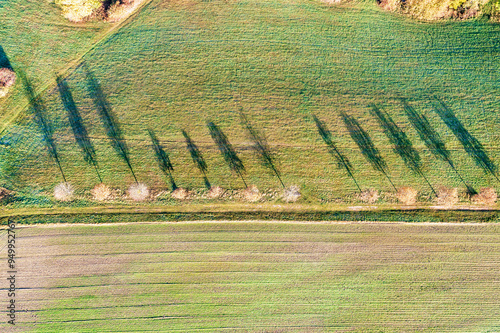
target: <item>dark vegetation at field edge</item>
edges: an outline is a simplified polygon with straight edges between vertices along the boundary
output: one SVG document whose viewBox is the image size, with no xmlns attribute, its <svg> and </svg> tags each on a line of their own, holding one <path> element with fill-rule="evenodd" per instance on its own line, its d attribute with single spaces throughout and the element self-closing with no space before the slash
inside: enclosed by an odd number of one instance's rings
<svg viewBox="0 0 500 333">
<path fill-rule="evenodd" d="M 339 168 L 344 168 L 347 172 L 356 185 L 359 191 L 362 191 L 353 174 L 354 169 L 351 164 L 348 158 L 343 154 L 339 150 L 334 142 L 333 142 L 331 133 L 323 122 L 318 119 L 315 114 L 313 117 L 319 133 L 328 148 L 329 153 L 336 159 Z"/>
<path fill-rule="evenodd" d="M 445 209 L 441 210 L 425 209 L 410 209 L 406 210 L 394 209 L 389 209 L 358 211 L 327 210 L 323 211 L 281 211 L 267 210 L 257 211 L 251 210 L 234 212 L 230 211 L 218 211 L 182 212 L 140 213 L 136 212 L 126 213 L 99 213 L 43 214 L 21 215 L 15 217 L 17 223 L 22 224 L 53 223 L 99 223 L 122 222 L 165 221 L 208 221 L 227 220 L 239 221 L 248 220 L 259 220 L 308 221 L 365 221 L 372 222 L 379 221 L 386 222 L 390 221 L 399 222 L 494 222 L 500 221 L 500 210 L 455 210 Z M 0 217 L 0 224 L 7 222 L 8 217 Z"/>
<path fill-rule="evenodd" d="M 102 183 L 102 179 L 98 169 L 98 165 L 96 157 L 96 153 L 87 131 L 80 113 L 76 105 L 71 92 L 65 80 L 58 76 L 56 79 L 59 92 L 64 108 L 67 112 L 69 120 L 74 137 L 82 152 L 84 160 L 95 168 L 100 183 Z"/>
<path fill-rule="evenodd" d="M 151 139 L 153 149 L 158 162 L 160 168 L 164 174 L 168 176 L 171 184 L 172 192 L 178 188 L 176 184 L 172 175 L 172 171 L 174 170 L 173 166 L 168 155 L 160 144 L 160 143 L 153 130 L 149 129 L 148 128 L 148 132 Z"/>
</svg>

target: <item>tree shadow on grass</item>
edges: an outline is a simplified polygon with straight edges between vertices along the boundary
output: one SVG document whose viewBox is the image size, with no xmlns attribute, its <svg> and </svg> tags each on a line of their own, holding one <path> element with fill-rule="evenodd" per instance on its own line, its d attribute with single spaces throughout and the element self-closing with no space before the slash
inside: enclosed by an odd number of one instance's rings
<svg viewBox="0 0 500 333">
<path fill-rule="evenodd" d="M 398 191 L 390 178 L 387 173 L 387 165 L 381 156 L 379 151 L 374 145 L 372 140 L 368 133 L 363 129 L 358 121 L 354 117 L 350 116 L 343 112 L 341 112 L 341 116 L 349 133 L 351 137 L 359 147 L 363 155 L 376 171 L 382 172 L 386 177 L 394 189 Z"/>
<path fill-rule="evenodd" d="M 100 183 L 102 183 L 102 179 L 100 175 L 94 147 L 90 139 L 82 118 L 75 103 L 71 92 L 66 81 L 59 76 L 56 77 L 57 85 L 62 103 L 67 113 L 74 137 L 83 154 L 84 160 L 95 168 Z"/>
<path fill-rule="evenodd" d="M 47 113 L 45 105 L 40 96 L 36 96 L 31 82 L 23 71 L 19 70 L 18 72 L 24 86 L 25 94 L 29 102 L 36 123 L 42 134 L 45 145 L 50 155 L 55 161 L 61 173 L 64 182 L 66 182 L 66 178 L 60 163 L 60 158 L 53 135 L 54 131 L 48 120 Z"/>
<path fill-rule="evenodd" d="M 0 68 L 7 68 L 11 70 L 13 70 L 13 67 L 12 67 L 8 57 L 7 56 L 2 46 L 0 44 Z M 1 4 L 0 6 L 1 8 Z"/>
<path fill-rule="evenodd" d="M 466 187 L 469 194 L 476 194 L 477 192 L 474 188 L 467 183 L 456 168 L 451 158 L 451 153 L 446 147 L 438 132 L 433 128 L 426 117 L 415 109 L 404 99 L 401 100 L 405 112 L 410 122 L 430 151 L 435 157 L 448 163 Z"/>
<path fill-rule="evenodd" d="M 90 94 L 98 111 L 101 121 L 112 146 L 116 152 L 125 162 L 129 168 L 136 183 L 138 182 L 132 167 L 127 146 L 118 122 L 112 110 L 111 106 L 108 102 L 104 93 L 98 82 L 88 68 L 84 65 L 87 82 L 87 87 Z"/>
<path fill-rule="evenodd" d="M 200 171 L 203 175 L 205 185 L 207 189 L 211 189 L 211 185 L 206 174 L 208 170 L 207 164 L 206 163 L 201 152 L 197 146 L 192 140 L 191 138 L 185 130 L 182 130 L 182 133 L 185 138 L 187 146 L 187 148 L 190 154 L 192 159 L 196 166 Z"/>
<path fill-rule="evenodd" d="M 210 120 L 207 124 L 210 133 L 214 142 L 215 142 L 224 158 L 230 169 L 236 173 L 242 180 L 245 186 L 245 188 L 248 187 L 244 178 L 243 173 L 245 172 L 245 168 L 241 160 L 237 155 L 235 150 L 229 141 L 227 137 L 218 126 L 213 123 Z"/>
<path fill-rule="evenodd" d="M 253 142 L 253 148 L 260 158 L 264 166 L 270 169 L 274 172 L 276 176 L 279 180 L 283 188 L 286 188 L 281 178 L 281 173 L 277 168 L 274 162 L 274 157 L 271 152 L 270 148 L 266 139 L 264 135 L 254 128 L 254 126 L 250 123 L 245 115 L 241 111 L 240 115 L 243 125 L 246 128 L 251 141 Z"/>
<path fill-rule="evenodd" d="M 336 159 L 339 168 L 344 168 L 347 172 L 356 185 L 359 191 L 362 191 L 360 187 L 352 173 L 354 169 L 353 168 L 348 158 L 343 154 L 340 151 L 336 146 L 332 139 L 331 133 L 323 122 L 318 119 L 314 114 L 313 117 L 319 133 L 328 148 L 329 153 Z"/>
<path fill-rule="evenodd" d="M 397 125 L 387 112 L 383 111 L 375 105 L 371 105 L 371 112 L 378 121 L 384 132 L 393 146 L 393 151 L 401 157 L 408 168 L 423 178 L 431 189 L 434 194 L 437 195 L 434 189 L 425 176 L 422 171 L 422 164 L 420 156 L 405 133 Z"/>
<path fill-rule="evenodd" d="M 164 174 L 168 176 L 171 184 L 172 192 L 178 188 L 176 184 L 172 175 L 172 171 L 174 170 L 173 166 L 168 155 L 160 144 L 158 139 L 153 131 L 149 128 L 148 132 L 150 136 L 152 143 L 152 147 L 154 151 L 160 168 Z"/>
<path fill-rule="evenodd" d="M 483 169 L 483 171 L 490 174 L 500 181 L 497 175 L 497 167 L 487 154 L 482 144 L 473 136 L 470 133 L 463 125 L 450 108 L 442 101 L 435 96 L 433 105 L 436 112 L 450 129 L 463 146 L 467 153 L 473 158 L 477 165 Z"/>
</svg>

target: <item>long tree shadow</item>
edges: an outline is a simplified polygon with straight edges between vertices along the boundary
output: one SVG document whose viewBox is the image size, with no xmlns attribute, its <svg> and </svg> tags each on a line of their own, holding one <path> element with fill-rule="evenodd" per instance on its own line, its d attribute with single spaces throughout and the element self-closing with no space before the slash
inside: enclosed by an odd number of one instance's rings
<svg viewBox="0 0 500 333">
<path fill-rule="evenodd" d="M 264 135 L 254 128 L 245 115 L 241 111 L 240 116 L 243 124 L 247 131 L 251 141 L 254 143 L 252 147 L 261 159 L 263 165 L 273 171 L 280 182 L 283 188 L 286 188 L 281 178 L 281 173 L 277 168 L 274 162 L 274 157 L 271 151 L 267 141 Z"/>
<path fill-rule="evenodd" d="M 328 148 L 329 153 L 336 159 L 339 168 L 344 168 L 347 172 L 356 185 L 359 191 L 362 191 L 353 174 L 353 168 L 349 160 L 337 147 L 333 141 L 331 133 L 323 122 L 318 119 L 315 114 L 313 117 L 319 133 Z"/>
<path fill-rule="evenodd" d="M 463 146 L 467 153 L 473 158 L 477 165 L 483 169 L 483 171 L 492 175 L 500 182 L 500 181 L 497 175 L 497 167 L 487 154 L 482 144 L 473 136 L 469 132 L 455 115 L 453 111 L 442 101 L 435 96 L 433 105 L 436 112 L 450 129 Z"/>
<path fill-rule="evenodd" d="M 60 158 L 53 135 L 54 131 L 48 120 L 47 113 L 45 105 L 40 96 L 36 96 L 32 84 L 23 71 L 19 70 L 18 72 L 24 86 L 25 94 L 28 99 L 36 123 L 43 136 L 43 140 L 50 156 L 54 159 L 59 169 L 65 183 L 67 181 L 60 162 Z"/>
<path fill-rule="evenodd" d="M 372 140 L 368 133 L 364 130 L 356 119 L 350 116 L 343 112 L 341 112 L 341 116 L 351 137 L 359 147 L 363 155 L 376 171 L 382 172 L 386 177 L 396 192 L 397 190 L 395 186 L 387 173 L 387 165 L 380 154 L 378 150 L 374 145 Z"/>
<path fill-rule="evenodd" d="M 192 159 L 196 166 L 200 171 L 203 175 L 205 185 L 208 189 L 212 188 L 208 178 L 206 174 L 208 170 L 207 164 L 206 163 L 201 152 L 197 146 L 192 140 L 188 134 L 185 130 L 182 130 L 182 133 L 185 138 L 187 147 Z"/>
<path fill-rule="evenodd" d="M 227 137 L 218 126 L 213 123 L 210 120 L 207 124 L 208 128 L 213 140 L 217 145 L 226 162 L 232 171 L 234 171 L 242 180 L 245 186 L 248 187 L 244 178 L 243 173 L 245 172 L 245 168 L 241 160 L 237 155 L 235 150 L 229 141 Z"/>
<path fill-rule="evenodd" d="M 168 176 L 171 184 L 172 192 L 178 188 L 176 184 L 172 175 L 172 171 L 174 170 L 173 166 L 168 155 L 160 144 L 158 139 L 152 129 L 148 129 L 149 134 L 152 142 L 152 147 L 154 151 L 160 168 L 164 174 Z"/>
<path fill-rule="evenodd" d="M 416 110 L 404 99 L 401 100 L 405 112 L 410 122 L 417 132 L 432 154 L 437 158 L 447 162 L 457 175 L 465 186 L 470 194 L 475 194 L 477 193 L 474 188 L 467 183 L 456 168 L 452 159 L 450 151 L 446 147 L 438 132 L 433 128 L 427 118 Z"/>
<path fill-rule="evenodd" d="M 434 194 L 437 195 L 434 189 L 422 171 L 422 164 L 420 156 L 405 133 L 397 125 L 387 112 L 383 111 L 375 105 L 371 105 L 371 112 L 378 121 L 384 132 L 393 146 L 393 151 L 401 157 L 408 168 L 423 178 L 431 189 Z"/>
<path fill-rule="evenodd" d="M 99 115 L 107 136 L 110 140 L 112 146 L 116 152 L 126 163 L 136 183 L 138 182 L 131 164 L 127 145 L 123 137 L 122 132 L 110 105 L 107 100 L 105 95 L 96 79 L 87 67 L 84 65 L 86 75 L 88 92 L 91 96 L 98 111 Z"/>
<path fill-rule="evenodd" d="M 74 137 L 81 150 L 85 161 L 94 168 L 101 184 L 102 183 L 102 179 L 98 169 L 98 165 L 95 150 L 82 119 L 66 81 L 59 76 L 57 76 L 56 81 L 62 103 L 67 113 Z"/>
<path fill-rule="evenodd" d="M 13 67 L 12 67 L 8 57 L 7 56 L 2 46 L 0 44 L 0 68 L 6 68 L 10 70 L 13 70 Z"/>
</svg>

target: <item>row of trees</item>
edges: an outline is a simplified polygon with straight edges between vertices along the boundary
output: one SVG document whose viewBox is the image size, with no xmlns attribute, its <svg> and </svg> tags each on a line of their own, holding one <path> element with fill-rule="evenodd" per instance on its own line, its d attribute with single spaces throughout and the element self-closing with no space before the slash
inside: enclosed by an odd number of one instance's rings
<svg viewBox="0 0 500 333">
<path fill-rule="evenodd" d="M 129 149 L 117 118 L 100 85 L 84 63 L 82 67 L 86 77 L 87 88 L 109 142 L 114 151 L 127 166 L 139 189 L 139 182 L 131 162 Z M 437 191 L 424 174 L 421 157 L 402 128 L 398 126 L 389 114 L 377 105 L 370 105 L 371 114 L 377 121 L 392 145 L 394 153 L 401 157 L 408 169 L 423 179 L 437 197 Z M 104 181 L 100 171 L 95 148 L 67 82 L 61 77 L 56 77 L 57 88 L 75 140 L 82 154 L 83 158 L 95 171 L 100 183 Z M 482 145 L 464 126 L 449 108 L 438 97 L 433 97 L 433 104 L 436 112 L 463 146 L 465 150 L 484 171 L 492 175 L 500 182 L 497 176 L 497 167 L 488 155 Z M 478 193 L 459 173 L 443 140 L 424 115 L 419 112 L 403 99 L 401 103 L 410 123 L 435 157 L 446 162 L 452 168 L 472 196 Z M 33 86 L 25 74 L 21 71 L 20 76 L 24 85 L 27 98 L 30 102 L 33 117 L 42 135 L 47 151 L 59 169 L 63 182 L 68 183 L 61 164 L 61 159 L 45 105 L 41 97 L 35 94 Z M 344 112 L 339 113 L 349 134 L 373 169 L 383 174 L 397 193 L 398 189 L 388 174 L 388 166 L 368 133 L 356 118 Z M 284 189 L 286 188 L 277 165 L 275 156 L 266 139 L 265 135 L 252 124 L 244 113 L 240 111 L 240 119 L 255 152 L 259 157 L 262 165 L 271 171 Z M 232 173 L 240 178 L 245 188 L 249 188 L 245 177 L 246 169 L 237 151 L 221 128 L 214 122 L 209 120 L 206 125 L 209 133 Z M 312 115 L 316 127 L 329 152 L 339 167 L 344 169 L 360 193 L 363 191 L 356 178 L 355 169 L 347 156 L 338 145 L 328 127 L 316 115 Z M 168 152 L 152 129 L 148 129 L 151 146 L 161 171 L 166 176 L 173 192 L 179 188 L 173 174 L 174 166 Z M 188 152 L 204 180 L 204 184 L 208 189 L 212 188 L 208 175 L 208 167 L 201 151 L 186 130 L 182 130 Z"/>
</svg>

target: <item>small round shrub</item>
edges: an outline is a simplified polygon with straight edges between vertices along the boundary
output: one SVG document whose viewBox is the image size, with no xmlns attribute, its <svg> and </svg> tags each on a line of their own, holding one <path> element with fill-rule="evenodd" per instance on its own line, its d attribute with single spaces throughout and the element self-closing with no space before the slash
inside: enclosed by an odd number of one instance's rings
<svg viewBox="0 0 500 333">
<path fill-rule="evenodd" d="M 359 194 L 359 198 L 362 202 L 372 204 L 376 202 L 379 198 L 380 196 L 377 190 L 375 189 L 368 189 L 363 191 Z"/>
<path fill-rule="evenodd" d="M 185 200 L 189 198 L 190 194 L 188 190 L 184 188 L 178 188 L 171 193 L 171 197 L 178 200 Z"/>
<path fill-rule="evenodd" d="M 497 198 L 497 194 L 495 189 L 490 187 L 488 188 L 481 188 L 479 193 L 475 195 L 472 196 L 472 201 L 474 204 L 487 205 L 494 205 L 496 202 Z"/>
<path fill-rule="evenodd" d="M 412 205 L 416 203 L 417 199 L 418 191 L 411 187 L 400 187 L 397 192 L 397 199 L 402 203 L 406 205 Z"/>
<path fill-rule="evenodd" d="M 261 199 L 262 195 L 256 185 L 249 185 L 243 192 L 243 199 L 249 202 L 255 202 Z"/>
<path fill-rule="evenodd" d="M 0 68 L 0 98 L 6 96 L 8 92 L 10 87 L 15 83 L 16 77 L 15 72 L 8 68 Z"/>
<path fill-rule="evenodd" d="M 220 198 L 224 195 L 225 191 L 222 187 L 218 186 L 212 186 L 208 192 L 208 197 L 212 199 L 216 199 Z"/>
<path fill-rule="evenodd" d="M 103 201 L 107 200 L 111 198 L 111 189 L 103 183 L 96 185 L 91 191 L 94 200 L 99 201 Z"/>
<path fill-rule="evenodd" d="M 436 201 L 438 205 L 451 206 L 459 202 L 458 188 L 448 188 L 443 186 L 438 188 L 437 193 Z"/>
<path fill-rule="evenodd" d="M 284 190 L 283 196 L 283 200 L 286 202 L 295 202 L 301 197 L 300 188 L 299 186 L 293 185 L 288 188 Z"/>
<path fill-rule="evenodd" d="M 11 197 L 12 196 L 12 192 L 4 188 L 0 187 L 0 203 L 8 201 Z"/>
<path fill-rule="evenodd" d="M 64 182 L 59 184 L 54 188 L 54 198 L 59 201 L 70 201 L 73 199 L 74 193 L 74 188 L 70 183 Z"/>
<path fill-rule="evenodd" d="M 129 198 L 135 201 L 143 201 L 147 199 L 149 197 L 150 193 L 149 189 L 147 185 L 143 183 L 133 183 L 129 188 L 127 192 Z"/>
</svg>

